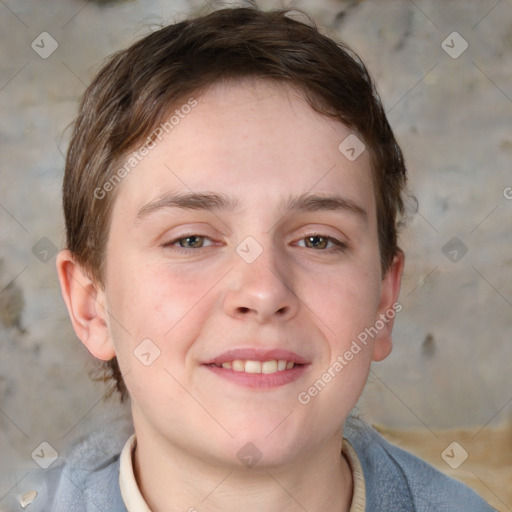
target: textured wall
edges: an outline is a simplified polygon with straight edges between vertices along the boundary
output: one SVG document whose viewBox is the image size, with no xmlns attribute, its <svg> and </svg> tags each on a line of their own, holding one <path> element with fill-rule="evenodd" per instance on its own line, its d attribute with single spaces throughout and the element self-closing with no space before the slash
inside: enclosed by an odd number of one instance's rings
<svg viewBox="0 0 512 512">
<path fill-rule="evenodd" d="M 403 148 L 410 173 L 410 185 L 419 202 L 419 212 L 413 213 L 401 239 L 407 258 L 401 297 L 403 308 L 396 321 L 394 354 L 374 367 L 361 409 L 365 416 L 388 425 L 408 427 L 438 427 L 498 424 L 512 417 L 512 84 L 512 5 L 510 0 L 460 1 L 304 1 L 293 4 L 310 12 L 322 29 L 350 44 L 362 57 L 376 79 L 392 125 Z M 78 1 L 3 0 L 0 4 L 0 147 L 0 454 L 0 472 L 17 462 L 16 472 L 0 483 L 0 502 L 13 478 L 21 478 L 25 467 L 34 466 L 29 454 L 45 439 L 59 451 L 71 439 L 114 410 L 114 403 L 102 404 L 102 387 L 85 376 L 91 359 L 73 334 L 59 291 L 55 270 L 55 252 L 64 240 L 59 194 L 66 143 L 65 127 L 74 119 L 78 98 L 106 56 L 144 34 L 157 23 L 168 23 L 200 8 L 203 2 L 152 0 L 113 2 L 108 6 Z M 277 6 L 279 2 L 260 2 L 264 7 Z"/>
</svg>

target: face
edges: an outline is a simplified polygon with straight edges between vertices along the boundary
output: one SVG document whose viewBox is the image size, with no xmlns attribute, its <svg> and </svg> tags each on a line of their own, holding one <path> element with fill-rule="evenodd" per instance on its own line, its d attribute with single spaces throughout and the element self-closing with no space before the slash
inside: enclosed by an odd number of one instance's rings
<svg viewBox="0 0 512 512">
<path fill-rule="evenodd" d="M 343 124 L 316 113 L 296 89 L 263 81 L 248 81 L 212 86 L 198 102 L 125 178 L 117 192 L 107 248 L 105 289 L 97 297 L 108 312 L 106 342 L 117 356 L 130 393 L 136 429 L 203 458 L 240 465 L 236 453 L 249 441 L 262 453 L 262 462 L 279 465 L 339 436 L 344 421 L 363 389 L 372 359 L 382 359 L 390 351 L 390 320 L 379 334 L 354 348 L 353 341 L 396 301 L 401 268 L 394 267 L 387 276 L 381 276 L 374 195 L 367 151 L 351 162 L 337 148 L 353 132 Z M 316 391 L 307 392 L 317 382 Z"/>
</svg>

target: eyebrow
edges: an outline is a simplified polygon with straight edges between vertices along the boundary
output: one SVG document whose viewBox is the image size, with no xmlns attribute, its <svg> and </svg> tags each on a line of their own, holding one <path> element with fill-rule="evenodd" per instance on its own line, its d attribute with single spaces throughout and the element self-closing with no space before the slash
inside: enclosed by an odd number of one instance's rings
<svg viewBox="0 0 512 512">
<path fill-rule="evenodd" d="M 223 194 L 211 193 L 169 193 L 147 204 L 141 208 L 137 214 L 137 219 L 141 219 L 159 210 L 170 208 L 177 208 L 195 210 L 227 210 L 231 211 L 235 209 L 238 203 L 235 199 L 229 197 Z"/>
<path fill-rule="evenodd" d="M 305 193 L 295 197 L 290 197 L 286 205 L 286 209 L 292 211 L 303 211 L 307 212 L 320 211 L 345 211 L 361 218 L 362 220 L 367 221 L 368 217 L 366 210 L 354 201 L 348 198 L 338 195 L 331 195 L 327 196 L 314 194 L 309 194 Z"/>
<path fill-rule="evenodd" d="M 169 193 L 143 206 L 137 214 L 136 219 L 142 219 L 158 211 L 170 208 L 176 208 L 194 210 L 219 210 L 234 211 L 241 203 L 236 199 L 225 194 L 213 193 L 191 193 Z M 301 212 L 328 211 L 344 211 L 358 217 L 362 220 L 367 221 L 368 215 L 365 209 L 351 199 L 338 195 L 324 195 L 304 193 L 298 196 L 291 196 L 285 201 L 281 205 L 286 212 L 292 211 Z"/>
</svg>

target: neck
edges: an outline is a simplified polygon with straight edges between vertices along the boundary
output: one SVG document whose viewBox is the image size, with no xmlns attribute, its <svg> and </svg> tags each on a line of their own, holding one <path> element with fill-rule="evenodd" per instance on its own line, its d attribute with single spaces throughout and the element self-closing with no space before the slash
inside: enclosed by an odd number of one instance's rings
<svg viewBox="0 0 512 512">
<path fill-rule="evenodd" d="M 353 489 L 352 474 L 347 461 L 341 453 L 341 439 L 339 435 L 311 451 L 279 465 L 244 468 L 197 456 L 167 442 L 163 448 L 161 438 L 137 434 L 137 445 L 134 457 L 134 470 L 140 491 L 152 512 L 238 512 L 242 509 L 246 512 L 259 512 L 263 510 L 270 512 L 319 512 L 327 510 L 349 512 Z"/>
</svg>

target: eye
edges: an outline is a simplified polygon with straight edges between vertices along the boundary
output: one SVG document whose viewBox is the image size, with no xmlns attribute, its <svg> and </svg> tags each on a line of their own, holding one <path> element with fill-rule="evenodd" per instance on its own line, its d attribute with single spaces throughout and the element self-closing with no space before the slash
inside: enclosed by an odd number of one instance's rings
<svg viewBox="0 0 512 512">
<path fill-rule="evenodd" d="M 196 234 L 192 234 L 172 240 L 164 244 L 164 247 L 173 247 L 179 249 L 181 248 L 186 249 L 197 249 L 211 245 L 212 245 L 212 241 L 208 237 Z"/>
<path fill-rule="evenodd" d="M 312 234 L 306 236 L 299 241 L 298 245 L 302 247 L 331 251 L 343 250 L 347 248 L 346 244 L 332 237 L 327 236 L 319 234 Z M 304 245 L 300 244 L 304 241 Z"/>
</svg>

